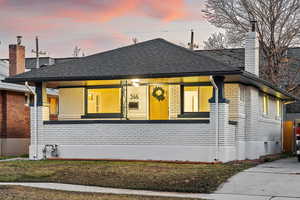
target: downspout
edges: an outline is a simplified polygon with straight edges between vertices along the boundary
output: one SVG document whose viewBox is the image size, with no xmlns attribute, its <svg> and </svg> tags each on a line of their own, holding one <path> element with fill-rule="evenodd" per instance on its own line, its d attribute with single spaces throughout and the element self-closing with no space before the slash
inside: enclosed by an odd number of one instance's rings
<svg viewBox="0 0 300 200">
<path fill-rule="evenodd" d="M 34 136 L 35 140 L 34 143 L 35 151 L 34 160 L 37 160 L 38 154 L 38 137 L 37 139 L 38 135 L 38 123 L 37 119 L 38 121 L 37 110 L 37 96 L 35 91 L 29 86 L 27 81 L 26 80 L 25 85 L 28 89 L 34 96 Z"/>
<path fill-rule="evenodd" d="M 215 90 L 215 105 L 216 103 L 215 107 L 216 111 L 215 113 L 216 115 L 216 119 L 217 119 L 215 123 L 216 124 L 215 131 L 216 136 L 215 139 L 216 139 L 215 143 L 216 153 L 215 157 L 215 161 L 218 161 L 219 159 L 219 89 L 216 84 L 214 80 L 213 76 L 210 76 L 210 81 L 212 84 Z"/>
</svg>

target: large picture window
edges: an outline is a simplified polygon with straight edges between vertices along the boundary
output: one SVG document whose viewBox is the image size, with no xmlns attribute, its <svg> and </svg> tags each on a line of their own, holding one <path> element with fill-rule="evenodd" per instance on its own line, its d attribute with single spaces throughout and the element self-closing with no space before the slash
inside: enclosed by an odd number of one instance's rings
<svg viewBox="0 0 300 200">
<path fill-rule="evenodd" d="M 108 118 L 121 117 L 121 89 L 119 88 L 99 88 L 95 89 L 87 89 L 86 102 L 87 116 L 94 117 L 106 117 Z"/>
<path fill-rule="evenodd" d="M 212 96 L 213 92 L 213 87 L 211 86 L 183 86 L 182 89 L 183 90 L 182 95 L 183 95 L 182 99 L 183 103 L 182 108 L 182 117 L 209 117 L 210 107 L 209 100 Z"/>
</svg>

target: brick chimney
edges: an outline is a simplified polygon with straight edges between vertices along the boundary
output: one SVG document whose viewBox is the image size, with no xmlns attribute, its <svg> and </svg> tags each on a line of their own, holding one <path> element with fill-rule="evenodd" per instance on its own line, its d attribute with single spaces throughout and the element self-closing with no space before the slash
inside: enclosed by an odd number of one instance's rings
<svg viewBox="0 0 300 200">
<path fill-rule="evenodd" d="M 25 47 L 21 45 L 21 41 L 22 37 L 21 36 L 17 36 L 17 44 L 13 44 L 9 45 L 9 76 L 12 76 L 25 72 Z"/>
<path fill-rule="evenodd" d="M 251 21 L 251 26 L 250 30 L 247 34 L 246 36 L 245 47 L 245 71 L 249 72 L 255 75 L 259 76 L 259 42 L 256 30 L 257 22 L 255 21 Z"/>
</svg>

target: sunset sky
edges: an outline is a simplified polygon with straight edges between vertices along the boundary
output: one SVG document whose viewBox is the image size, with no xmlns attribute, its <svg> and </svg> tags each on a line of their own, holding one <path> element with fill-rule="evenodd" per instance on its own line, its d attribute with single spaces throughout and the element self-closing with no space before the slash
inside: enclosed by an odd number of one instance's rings
<svg viewBox="0 0 300 200">
<path fill-rule="evenodd" d="M 127 45 L 132 44 L 132 38 L 137 37 L 139 42 L 160 37 L 178 44 L 188 44 L 190 33 L 190 29 L 194 29 L 196 42 L 201 46 L 203 41 L 207 39 L 210 34 L 218 30 L 206 22 L 201 11 L 204 6 L 204 0 L 0 0 L 0 58 L 6 58 L 8 55 L 8 45 L 16 42 L 16 35 L 23 35 L 23 43 L 26 47 L 27 57 L 35 56 L 30 52 L 34 47 L 34 39 L 37 34 L 40 39 L 40 45 L 42 50 L 47 51 L 48 56 L 57 57 L 67 57 L 72 56 L 73 50 L 76 45 L 80 47 L 86 55 L 95 53 Z"/>
</svg>

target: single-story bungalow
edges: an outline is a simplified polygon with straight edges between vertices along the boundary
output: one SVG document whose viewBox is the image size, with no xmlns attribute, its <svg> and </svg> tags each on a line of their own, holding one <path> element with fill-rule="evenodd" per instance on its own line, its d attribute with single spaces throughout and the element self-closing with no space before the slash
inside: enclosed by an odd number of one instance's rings
<svg viewBox="0 0 300 200">
<path fill-rule="evenodd" d="M 51 66 L 32 70 L 28 72 L 7 78 L 6 81 L 15 83 L 26 82 L 36 86 L 36 106 L 32 108 L 30 159 L 38 159 L 53 157 L 67 159 L 108 159 L 190 161 L 209 162 L 220 161 L 225 162 L 233 160 L 255 159 L 263 155 L 281 152 L 282 124 L 282 105 L 294 101 L 295 97 L 259 77 L 259 49 L 257 36 L 255 30 L 251 30 L 247 35 L 245 47 L 245 70 L 237 66 L 232 66 L 161 39 L 156 39 L 136 44 L 62 63 L 55 64 Z M 58 120 L 50 120 L 44 109 L 46 88 L 54 88 L 59 90 L 59 111 Z"/>
</svg>

